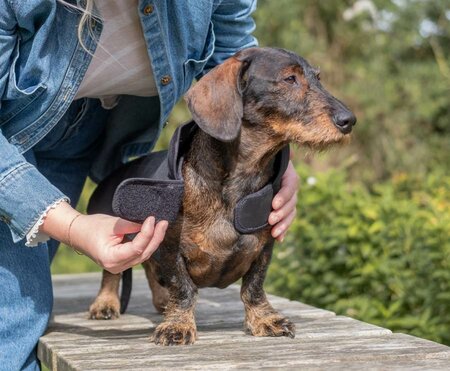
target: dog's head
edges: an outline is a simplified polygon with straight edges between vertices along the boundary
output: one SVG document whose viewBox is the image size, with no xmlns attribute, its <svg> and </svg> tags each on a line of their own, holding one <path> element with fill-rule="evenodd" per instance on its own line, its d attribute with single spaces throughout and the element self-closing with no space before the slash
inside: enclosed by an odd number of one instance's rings
<svg viewBox="0 0 450 371">
<path fill-rule="evenodd" d="M 343 142 L 356 122 L 354 114 L 340 101 L 322 87 L 318 70 L 311 67 L 307 61 L 293 53 L 285 50 L 272 48 L 249 48 L 240 52 L 212 70 L 190 89 L 185 97 L 194 119 L 203 131 L 219 140 L 226 141 L 234 140 L 238 135 L 243 122 L 249 126 L 258 126 L 283 142 L 294 142 L 320 148 L 335 143 Z"/>
</svg>

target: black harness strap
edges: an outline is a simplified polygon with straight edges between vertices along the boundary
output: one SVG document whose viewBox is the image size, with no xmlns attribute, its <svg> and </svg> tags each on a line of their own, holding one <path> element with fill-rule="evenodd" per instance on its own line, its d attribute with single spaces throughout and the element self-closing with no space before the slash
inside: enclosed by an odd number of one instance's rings
<svg viewBox="0 0 450 371">
<path fill-rule="evenodd" d="M 157 220 L 175 221 L 182 204 L 184 189 L 184 184 L 182 176 L 182 168 L 184 157 L 188 150 L 194 134 L 198 128 L 194 121 L 179 127 L 172 137 L 168 151 L 154 152 L 140 159 L 139 166 L 135 168 L 134 174 L 127 174 L 128 178 L 119 184 L 114 194 L 112 205 L 114 213 L 122 218 L 136 222 L 143 222 L 148 216 L 153 215 Z"/>
<path fill-rule="evenodd" d="M 171 222 L 175 221 L 182 204 L 184 189 L 182 174 L 182 167 L 185 155 L 189 149 L 195 131 L 199 130 L 196 123 L 192 121 L 184 125 L 180 126 L 174 134 L 168 151 L 154 152 L 140 159 L 140 164 L 134 168 L 135 175 L 129 174 L 129 178 L 120 183 L 114 194 L 112 207 L 115 214 L 125 219 L 137 222 L 143 222 L 148 216 L 153 215 L 158 220 L 167 220 Z M 289 146 L 285 146 L 276 156 L 274 163 L 275 174 L 268 184 L 258 191 L 244 197 L 238 202 L 234 211 L 234 225 L 237 231 L 244 234 L 253 233 L 267 227 L 273 197 L 279 191 L 282 177 L 288 165 L 289 159 Z"/>
<path fill-rule="evenodd" d="M 120 314 L 124 314 L 125 313 L 128 306 L 131 294 L 132 286 L 132 268 L 129 268 L 122 272 L 122 285 L 120 299 Z"/>
<path fill-rule="evenodd" d="M 272 210 L 272 202 L 273 198 L 279 190 L 281 186 L 281 179 L 287 168 L 289 161 L 289 154 L 290 156 L 289 146 L 285 146 L 276 156 L 274 164 L 274 169 L 275 173 L 272 179 L 268 184 L 258 191 L 242 198 L 237 204 L 234 211 L 234 226 L 240 233 L 247 234 L 256 232 L 268 226 L 268 220 L 270 213 Z"/>
</svg>

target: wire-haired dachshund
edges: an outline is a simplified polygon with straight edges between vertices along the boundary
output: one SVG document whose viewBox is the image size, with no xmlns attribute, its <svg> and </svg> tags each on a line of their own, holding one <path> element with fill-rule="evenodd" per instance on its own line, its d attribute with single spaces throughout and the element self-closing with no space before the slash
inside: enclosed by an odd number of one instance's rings
<svg viewBox="0 0 450 371">
<path fill-rule="evenodd" d="M 153 296 L 153 303 L 157 310 L 164 313 L 164 320 L 154 331 L 152 338 L 155 343 L 165 345 L 193 344 L 197 337 L 194 311 L 198 288 L 209 287 L 224 288 L 242 278 L 241 297 L 245 307 L 244 330 L 255 336 L 295 336 L 295 328 L 292 322 L 274 309 L 266 298 L 263 286 L 274 243 L 269 226 L 252 233 L 242 233 L 237 230 L 233 219 L 236 205 L 242 198 L 263 188 L 273 176 L 275 155 L 290 142 L 319 150 L 333 144 L 345 142 L 356 121 L 354 114 L 340 101 L 330 94 L 321 84 L 318 70 L 310 66 L 306 60 L 289 51 L 272 48 L 251 48 L 241 51 L 208 73 L 189 90 L 185 97 L 194 120 L 201 130 L 197 130 L 182 165 L 184 192 L 181 209 L 175 222 L 171 223 L 158 252 L 158 259 L 153 257 L 143 263 Z M 101 290 L 90 308 L 90 318 L 107 319 L 119 316 L 120 306 L 118 291 L 121 275 L 104 271 Z"/>
</svg>

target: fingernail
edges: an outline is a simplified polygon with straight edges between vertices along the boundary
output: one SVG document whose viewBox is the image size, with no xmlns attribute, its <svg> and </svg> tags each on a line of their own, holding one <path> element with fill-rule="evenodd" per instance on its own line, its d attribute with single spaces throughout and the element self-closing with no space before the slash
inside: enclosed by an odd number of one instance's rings
<svg viewBox="0 0 450 371">
<path fill-rule="evenodd" d="M 274 232 L 275 238 L 279 236 L 282 232 L 282 230 L 280 229 L 276 229 Z"/>
<path fill-rule="evenodd" d="M 279 198 L 275 198 L 274 201 L 274 208 L 277 209 L 281 206 L 281 200 Z"/>
<path fill-rule="evenodd" d="M 165 232 L 167 229 L 169 224 L 168 221 L 164 220 L 162 220 L 158 222 L 158 226 L 159 224 L 161 229 L 162 228 Z"/>
</svg>

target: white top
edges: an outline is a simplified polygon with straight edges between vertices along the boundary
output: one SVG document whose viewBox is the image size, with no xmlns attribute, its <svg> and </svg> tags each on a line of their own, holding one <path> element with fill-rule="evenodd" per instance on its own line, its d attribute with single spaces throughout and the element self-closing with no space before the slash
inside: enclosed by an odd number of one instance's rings
<svg viewBox="0 0 450 371">
<path fill-rule="evenodd" d="M 95 4 L 103 22 L 103 29 L 94 55 L 77 93 L 75 99 L 86 97 L 101 98 L 104 108 L 112 108 L 115 104 L 117 95 L 154 96 L 158 95 L 144 38 L 138 11 L 138 0 L 95 0 Z"/>
<path fill-rule="evenodd" d="M 104 108 L 111 109 L 116 105 L 118 96 L 122 94 L 140 96 L 155 96 L 159 94 L 155 83 L 138 13 L 138 0 L 95 0 L 95 5 L 103 20 L 103 30 L 95 52 L 77 93 L 75 99 L 86 97 L 95 98 L 100 98 Z M 65 197 L 49 206 L 32 228 L 26 237 L 26 246 L 35 246 L 41 242 L 46 242 L 50 237 L 39 231 L 39 228 L 43 223 L 48 212 L 62 201 L 68 201 Z"/>
</svg>

